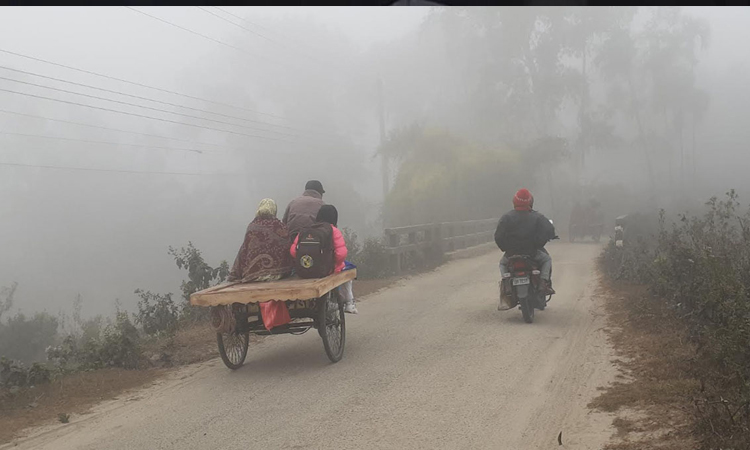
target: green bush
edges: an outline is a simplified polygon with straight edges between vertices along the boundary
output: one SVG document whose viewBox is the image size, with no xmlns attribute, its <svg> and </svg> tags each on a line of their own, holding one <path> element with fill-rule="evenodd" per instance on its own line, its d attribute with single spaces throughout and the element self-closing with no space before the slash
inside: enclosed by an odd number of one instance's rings
<svg viewBox="0 0 750 450">
<path fill-rule="evenodd" d="M 135 323 L 141 326 L 143 330 L 147 335 L 167 334 L 172 334 L 177 330 L 179 315 L 179 310 L 177 306 L 171 298 L 172 294 L 157 294 L 139 289 L 134 292 L 141 298 L 138 304 L 138 312 L 135 316 Z"/>
<path fill-rule="evenodd" d="M 230 269 L 226 261 L 222 261 L 219 266 L 215 268 L 208 265 L 203 258 L 201 253 L 190 241 L 187 248 L 182 248 L 178 250 L 170 246 L 169 249 L 169 254 L 174 257 L 175 262 L 179 269 L 186 269 L 188 272 L 188 280 L 182 282 L 181 287 L 184 302 L 182 306 L 181 318 L 188 321 L 207 320 L 209 317 L 209 308 L 195 307 L 189 304 L 190 295 L 194 293 L 225 281 L 229 275 Z"/>
<path fill-rule="evenodd" d="M 52 377 L 52 373 L 50 369 L 39 363 L 33 363 L 30 367 L 26 367 L 22 362 L 8 359 L 4 357 L 0 357 L 0 387 L 7 387 L 5 388 L 34 386 L 50 382 Z"/>
<path fill-rule="evenodd" d="M 68 335 L 60 345 L 48 348 L 46 357 L 63 369 L 68 371 L 97 369 L 109 367 L 116 367 L 130 369 L 138 368 L 141 357 L 140 338 L 137 328 L 133 325 L 125 311 L 118 311 L 114 320 L 104 328 L 99 336 L 84 336 Z"/>
<path fill-rule="evenodd" d="M 357 278 L 364 279 L 383 278 L 394 274 L 393 269 L 390 264 L 389 255 L 386 251 L 386 248 L 380 239 L 372 238 L 366 238 L 363 245 L 360 246 L 357 234 L 349 228 L 342 228 L 348 251 L 347 260 L 351 262 L 357 266 Z"/>
<path fill-rule="evenodd" d="M 118 312 L 114 323 L 105 328 L 98 354 L 100 365 L 107 367 L 137 368 L 141 354 L 139 345 L 140 341 L 138 331 L 128 318 L 128 314 L 124 312 Z"/>
<path fill-rule="evenodd" d="M 0 320 L 4 314 L 13 306 L 14 295 L 18 286 L 17 283 L 13 283 L 10 287 L 0 287 Z"/>
<path fill-rule="evenodd" d="M 45 356 L 45 349 L 54 343 L 57 337 L 58 319 L 46 313 L 42 312 L 35 314 L 30 318 L 19 312 L 0 324 L 0 356 L 5 356 L 11 359 L 31 363 L 35 361 L 43 361 Z"/>
</svg>

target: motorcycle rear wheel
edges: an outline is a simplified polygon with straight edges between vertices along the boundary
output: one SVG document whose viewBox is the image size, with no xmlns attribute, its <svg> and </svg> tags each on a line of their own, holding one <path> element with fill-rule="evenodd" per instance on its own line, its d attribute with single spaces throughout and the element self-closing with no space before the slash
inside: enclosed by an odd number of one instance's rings
<svg viewBox="0 0 750 450">
<path fill-rule="evenodd" d="M 520 307 L 525 322 L 531 324 L 529 323 L 533 323 L 535 311 L 534 305 L 531 304 L 529 297 L 524 298 L 526 299 L 519 300 Z"/>
</svg>

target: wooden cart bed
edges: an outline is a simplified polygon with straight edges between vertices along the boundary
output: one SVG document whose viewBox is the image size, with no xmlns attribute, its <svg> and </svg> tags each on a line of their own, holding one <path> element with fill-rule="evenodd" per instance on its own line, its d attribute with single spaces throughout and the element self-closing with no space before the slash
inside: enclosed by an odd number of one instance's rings
<svg viewBox="0 0 750 450">
<path fill-rule="evenodd" d="M 257 303 L 272 300 L 307 300 L 321 297 L 328 292 L 350 280 L 356 278 L 356 268 L 318 279 L 308 279 L 292 278 L 271 282 L 244 283 L 228 282 L 194 293 L 190 297 L 190 304 L 197 306 L 208 306 L 229 305 L 235 303 Z"/>
</svg>

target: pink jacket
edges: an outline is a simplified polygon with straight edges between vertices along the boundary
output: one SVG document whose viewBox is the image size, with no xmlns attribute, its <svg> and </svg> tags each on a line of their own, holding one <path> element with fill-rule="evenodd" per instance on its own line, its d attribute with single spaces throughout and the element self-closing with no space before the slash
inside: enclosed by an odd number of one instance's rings
<svg viewBox="0 0 750 450">
<path fill-rule="evenodd" d="M 334 258 L 335 264 L 334 273 L 339 273 L 345 268 L 345 259 L 348 253 L 348 251 L 342 232 L 336 227 L 331 224 L 333 236 Z M 291 256 L 296 259 L 296 247 L 298 242 L 299 236 L 297 235 L 291 247 L 290 252 Z"/>
</svg>

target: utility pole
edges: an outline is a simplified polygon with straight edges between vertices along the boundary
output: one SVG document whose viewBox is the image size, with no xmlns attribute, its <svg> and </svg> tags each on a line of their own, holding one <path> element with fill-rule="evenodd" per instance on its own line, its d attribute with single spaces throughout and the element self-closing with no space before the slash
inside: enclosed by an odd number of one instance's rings
<svg viewBox="0 0 750 450">
<path fill-rule="evenodd" d="M 382 153 L 384 143 L 386 139 L 385 124 L 384 99 L 382 79 L 378 77 L 377 84 L 378 107 L 380 131 L 381 159 L 382 184 L 383 186 L 383 199 L 385 199 L 389 191 L 389 165 L 388 156 L 384 153 Z"/>
</svg>

